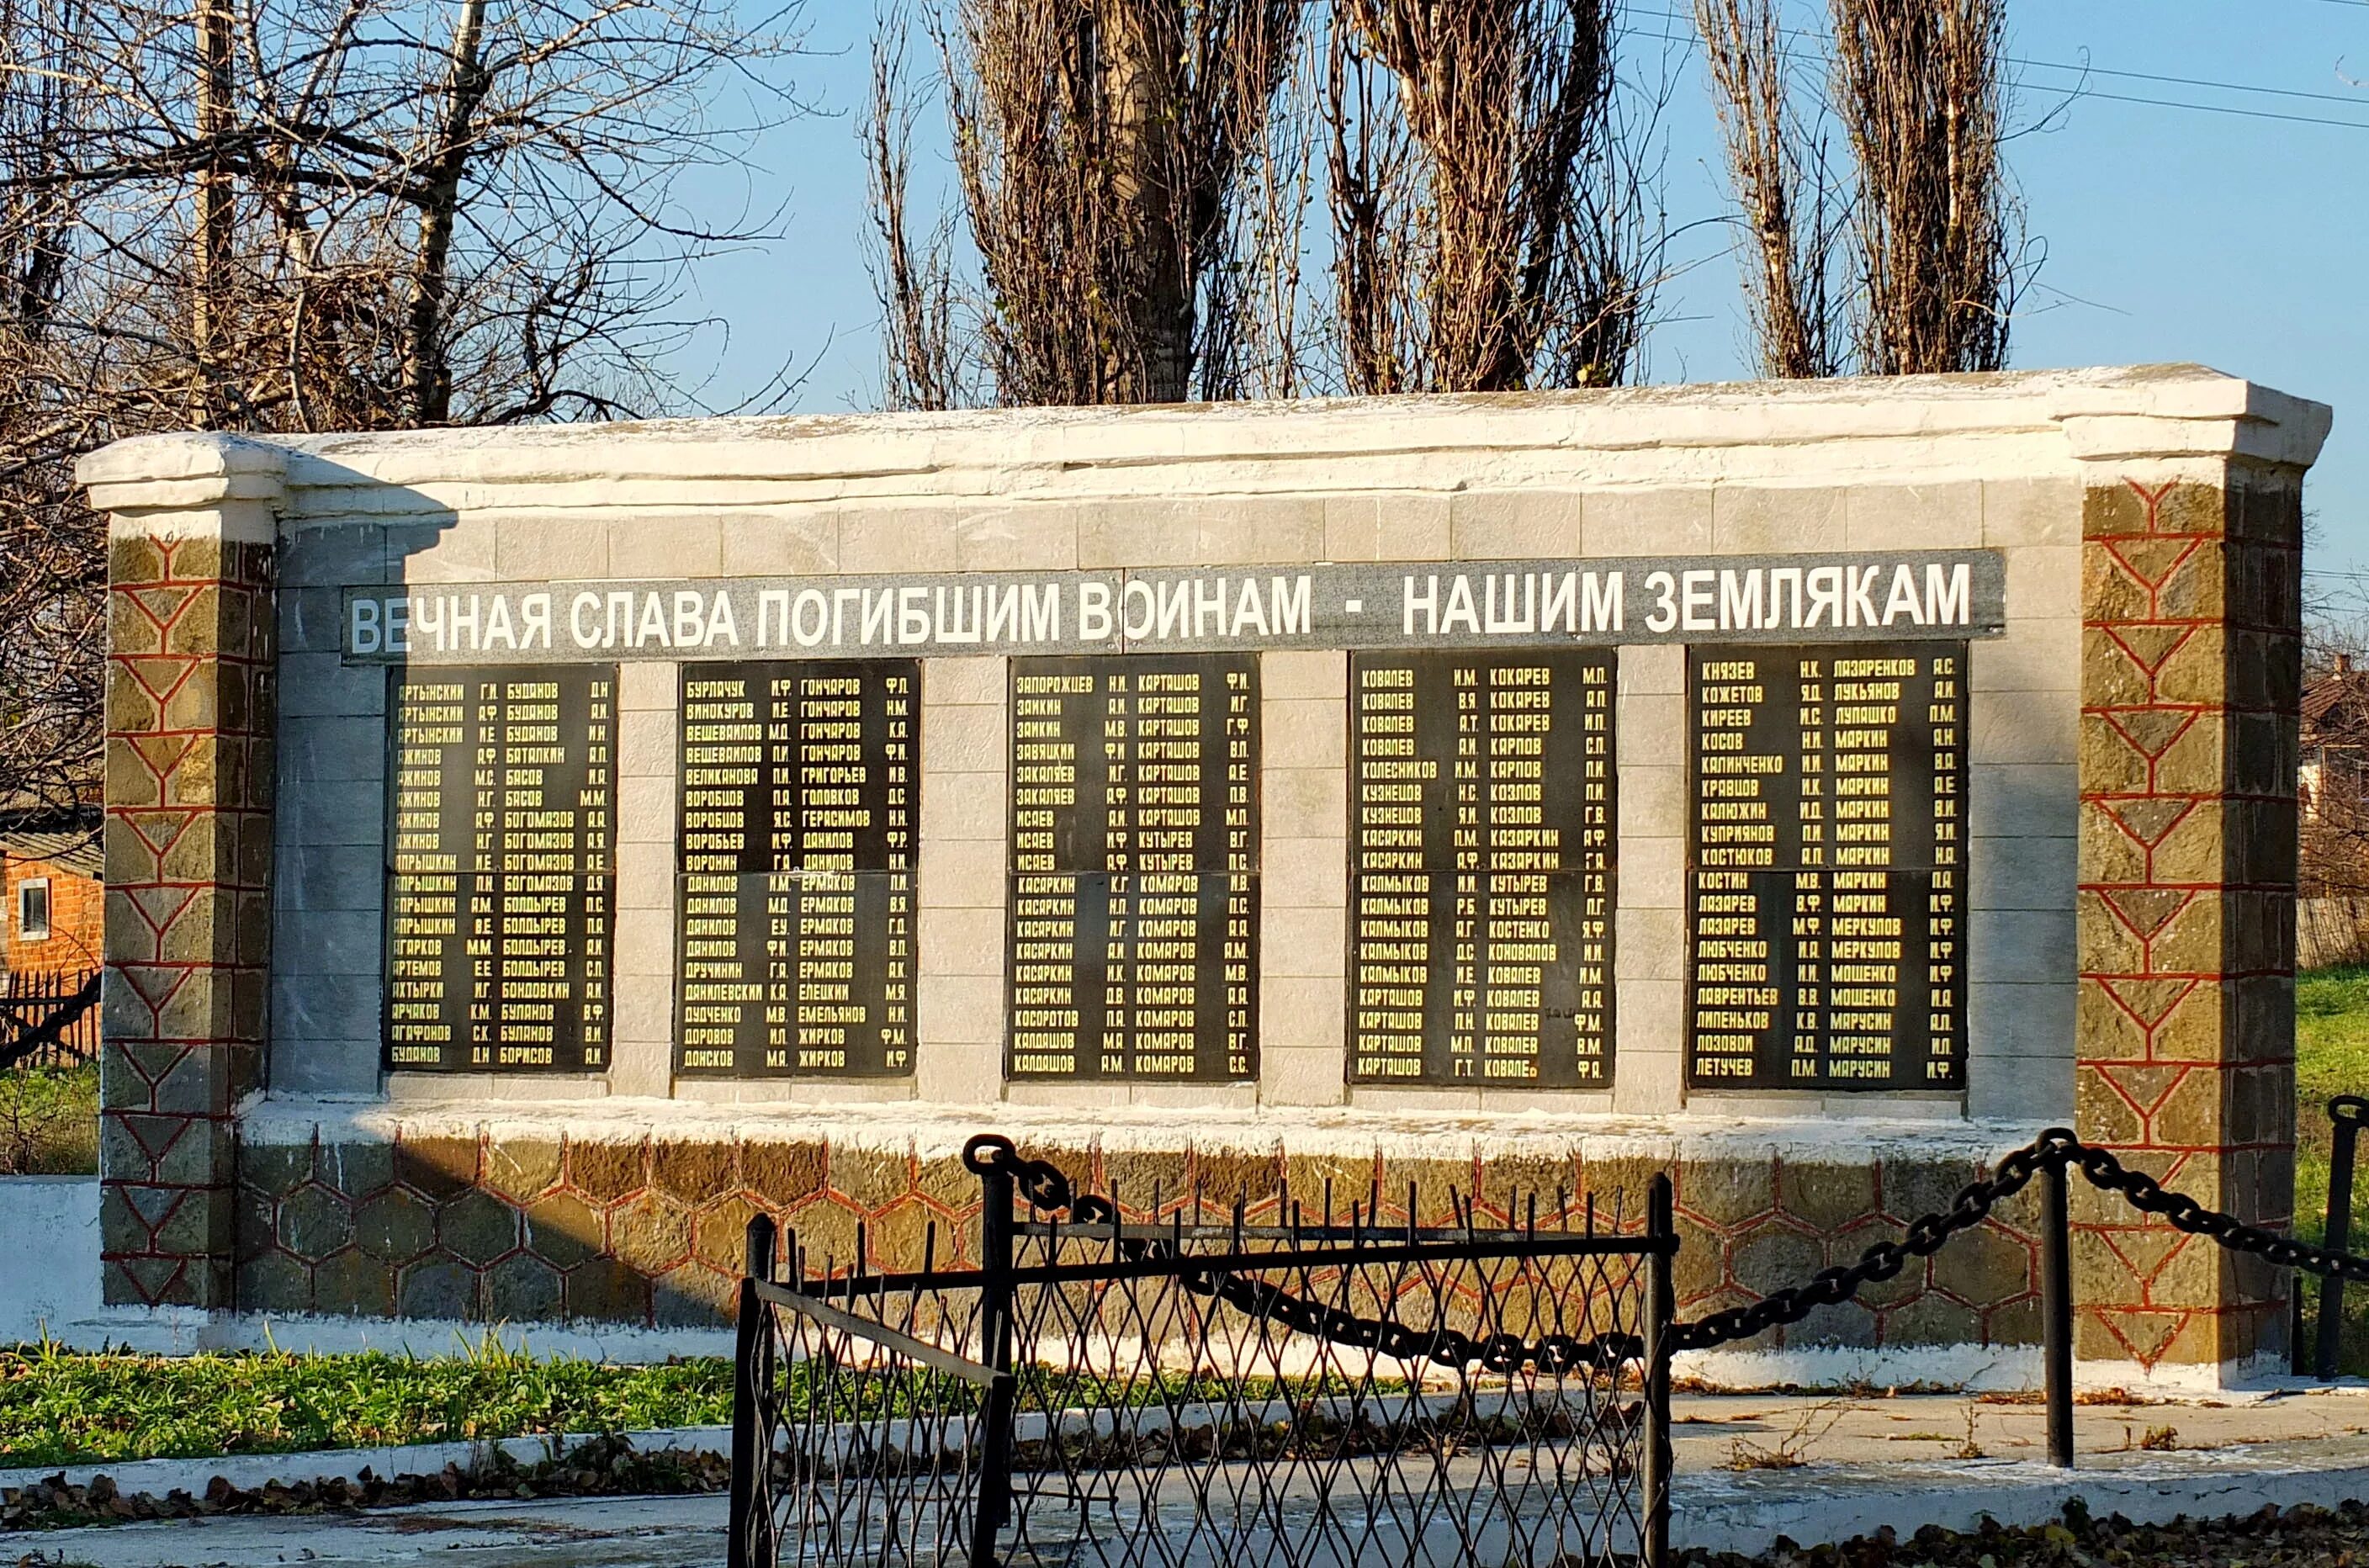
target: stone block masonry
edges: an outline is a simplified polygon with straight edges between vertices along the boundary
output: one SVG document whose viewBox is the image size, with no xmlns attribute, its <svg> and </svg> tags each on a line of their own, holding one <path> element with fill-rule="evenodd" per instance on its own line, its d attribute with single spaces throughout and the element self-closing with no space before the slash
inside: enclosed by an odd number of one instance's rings
<svg viewBox="0 0 2369 1568">
<path fill-rule="evenodd" d="M 2084 512 L 2078 1129 L 2162 1182 L 2251 1223 L 2283 1226 L 2292 1215 L 2295 1099 L 2293 990 L 2302 508 L 2298 475 L 2235 464 L 2215 483 L 2136 477 L 2090 490 Z M 2282 1343 L 2284 1281 L 2257 1261 L 2171 1230 L 2086 1191 L 2079 1249 L 2080 1354 L 2114 1360 L 2246 1363 Z"/>
<path fill-rule="evenodd" d="M 1003 1130 L 1149 1215 L 1208 1197 L 1252 1211 L 1372 1189 L 1393 1218 L 1412 1180 L 1436 1219 L 1454 1189 L 1502 1207 L 1516 1185 L 1626 1225 L 1653 1172 L 1677 1180 L 1682 1311 L 1727 1307 L 1857 1255 L 2056 1122 L 2241 1217 L 2275 1223 L 2291 1210 L 2294 768 L 2300 485 L 2329 425 L 2326 409 L 2192 366 L 1956 378 L 1136 410 L 1041 410 L 298 438 L 145 437 L 94 455 L 83 476 L 113 525 L 104 1245 L 112 1334 L 181 1333 L 193 1308 L 231 1338 L 294 1314 L 359 1334 L 391 1320 L 633 1326 L 649 1345 L 712 1344 L 753 1212 L 796 1230 L 813 1267 L 899 1267 L 969 1246 L 978 1189 L 955 1159 L 970 1132 Z M 1009 1080 L 1020 667 L 1054 649 L 1019 620 L 980 635 L 981 596 L 1061 592 L 1081 639 L 1088 581 L 1128 616 L 1207 586 L 1222 657 L 1257 659 L 1246 814 L 1259 885 L 1224 1006 L 1255 1001 L 1255 1035 L 1225 1082 Z M 789 1061 L 761 1076 L 678 1076 L 686 958 L 681 682 L 701 659 L 821 658 L 821 612 L 867 625 L 876 601 L 918 674 L 908 1070 L 859 1079 Z M 613 815 L 612 930 L 614 1057 L 599 1072 L 387 1070 L 388 660 L 466 669 L 495 622 L 537 614 L 547 639 L 481 661 L 616 666 Z M 1516 583 L 1588 582 L 1562 633 L 1608 656 L 1608 848 L 1583 1001 L 1542 958 L 1533 1001 L 1450 1001 L 1448 968 L 1369 979 L 1356 898 L 1368 824 L 1355 649 L 1559 647 L 1550 615 L 1513 641 Z M 1949 843 L 1947 884 L 1877 854 L 1880 910 L 1852 883 L 1850 954 L 1734 953 L 1723 924 L 1720 1001 L 1699 999 L 1700 696 L 1691 650 L 1856 639 L 1934 661 L 1888 717 L 1881 692 L 1831 697 L 1894 735 L 1877 752 L 1788 696 L 1747 751 L 1855 787 L 1786 795 L 1805 844 Z M 2034 1236 L 2018 1209 L 1860 1299 L 1695 1370 L 1735 1381 L 1954 1376 L 2031 1362 Z M 2077 1244 L 2084 1375 L 2130 1384 L 2242 1379 L 2280 1348 L 2285 1282 L 2085 1197 Z M 1606 1019 L 1608 1072 L 1584 1087 L 1546 1089 L 1514 1071 L 1353 1082 L 1361 995 L 1422 986 L 1449 1020 L 1564 1006 Z M 1698 1071 L 1691 1030 L 1778 1005 L 1908 1017 L 1768 1035 L 1751 1077 Z M 1292 613 L 1238 647 L 1242 583 Z M 1928 1076 L 1838 1073 L 1852 1055 L 1940 1064 Z M 1789 761 L 1853 748 L 1883 773 Z M 1447 927 L 1408 967 L 1459 964 Z M 1721 823 L 1751 826 L 1750 792 L 1727 791 Z M 444 630 L 397 647 L 414 609 Z M 1104 1007 L 1141 981 L 1111 967 Z M 1888 997 L 1884 963 L 1924 966 Z M 1544 777 L 1532 824 L 1560 820 Z"/>
<path fill-rule="evenodd" d="M 800 1136 L 717 1137 L 706 1125 L 620 1140 L 544 1139 L 506 1123 L 470 1128 L 433 1115 L 370 1129 L 318 1126 L 305 1140 L 248 1144 L 242 1150 L 238 1194 L 240 1299 L 282 1313 L 405 1317 L 515 1325 L 579 1320 L 651 1329 L 719 1327 L 728 1322 L 748 1219 L 762 1212 L 795 1236 L 812 1272 L 896 1271 L 974 1262 L 980 1186 L 943 1136 L 908 1144 Z M 1680 1232 L 1679 1307 L 1690 1316 L 1722 1309 L 1841 1261 L 1950 1198 L 1982 1170 L 1978 1160 L 1891 1148 L 1863 1164 L 1814 1163 L 1799 1148 L 1685 1152 L 1598 1139 L 1524 1139 L 1517 1154 L 1478 1145 L 1462 1159 L 1406 1146 L 1359 1153 L 1333 1134 L 1318 1155 L 1225 1146 L 1151 1148 L 1090 1145 L 1056 1155 L 1087 1190 L 1115 1193 L 1131 1221 L 1224 1220 L 1239 1202 L 1251 1223 L 1281 1223 L 1291 1202 L 1313 1217 L 1328 1201 L 1403 1224 L 1413 1185 L 1417 1224 L 1457 1225 L 1462 1198 L 1481 1226 L 1528 1224 L 1535 1194 L 1539 1225 L 1641 1229 L 1645 1187 L 1656 1171 L 1675 1169 Z M 1806 1347 L 1859 1353 L 1966 1345 L 2010 1351 L 2037 1342 L 2035 1236 L 2018 1209 L 1855 1303 L 1745 1348 L 1777 1354 Z"/>
<path fill-rule="evenodd" d="M 237 462 L 226 452 L 215 474 L 182 481 L 195 506 L 154 527 L 137 513 L 120 514 L 111 544 L 106 760 L 107 981 L 104 997 L 101 1136 L 103 1290 L 109 1303 L 221 1309 L 232 1305 L 236 1109 L 262 1084 L 269 949 L 276 727 L 273 554 L 269 511 L 235 496 Z"/>
</svg>

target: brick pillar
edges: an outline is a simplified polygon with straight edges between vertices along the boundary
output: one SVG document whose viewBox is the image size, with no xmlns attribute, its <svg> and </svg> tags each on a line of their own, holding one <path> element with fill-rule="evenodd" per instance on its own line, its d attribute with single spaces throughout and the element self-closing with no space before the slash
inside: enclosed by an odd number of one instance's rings
<svg viewBox="0 0 2369 1568">
<path fill-rule="evenodd" d="M 192 435 L 124 443 L 84 467 L 94 504 L 111 515 L 106 773 L 107 960 L 102 1068 L 101 1232 L 105 1299 L 110 1305 L 226 1308 L 232 1304 L 235 1109 L 261 1083 L 268 977 L 273 772 L 274 521 L 280 456 L 227 438 Z"/>
<path fill-rule="evenodd" d="M 2216 476 L 2092 482 L 2085 503 L 2079 860 L 2079 1036 L 2077 1047 L 2077 1131 L 2170 1186 L 2251 1222 L 2283 1226 L 2292 1211 L 2294 1111 L 2293 992 L 2302 471 L 2241 463 L 2219 465 Z M 2231 1375 L 2285 1345 L 2284 1281 L 2270 1269 L 2146 1218 L 2076 1180 L 2077 1349 L 2083 1362 L 2135 1363 L 2152 1374 Z"/>
</svg>

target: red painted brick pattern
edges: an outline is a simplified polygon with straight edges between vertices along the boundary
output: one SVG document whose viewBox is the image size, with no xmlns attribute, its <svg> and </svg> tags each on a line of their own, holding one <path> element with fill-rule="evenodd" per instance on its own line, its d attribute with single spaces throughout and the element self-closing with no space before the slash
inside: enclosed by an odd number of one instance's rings
<svg viewBox="0 0 2369 1568">
<path fill-rule="evenodd" d="M 227 1307 L 231 1301 L 235 1104 L 258 1083 L 267 989 L 272 779 L 272 555 L 269 545 L 125 536 L 112 544 L 107 759 L 107 979 L 102 1079 L 102 1250 L 106 1299 L 115 1303 Z"/>
<path fill-rule="evenodd" d="M 2078 1130 L 2170 1185 L 2255 1222 L 2283 1225 L 2290 1216 L 2294 1095 L 2292 1005 L 2295 721 L 2299 680 L 2299 493 L 2292 480 L 2237 473 L 2226 488 L 2185 484 L 2093 489 L 2085 510 L 2080 794 Z M 2282 1284 L 2267 1271 L 2076 1185 L 2077 1288 L 2083 1358 L 2213 1365 L 2245 1360 L 2283 1342 Z"/>
</svg>

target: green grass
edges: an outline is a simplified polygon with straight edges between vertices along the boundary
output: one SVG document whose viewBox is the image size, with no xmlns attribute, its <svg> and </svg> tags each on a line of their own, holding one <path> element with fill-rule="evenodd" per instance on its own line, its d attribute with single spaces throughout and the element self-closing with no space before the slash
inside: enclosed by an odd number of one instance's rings
<svg viewBox="0 0 2369 1568">
<path fill-rule="evenodd" d="M 415 1358 L 383 1355 L 203 1354 L 182 1356 L 77 1353 L 41 1344 L 0 1350 L 0 1468 L 342 1448 L 369 1446 L 729 1424 L 732 1367 L 725 1358 L 697 1358 L 646 1368 L 542 1357 L 506 1348 L 491 1334 L 456 1358 Z M 1024 1379 L 1019 1398 L 1023 1408 L 1097 1408 L 1242 1396 L 1253 1400 L 1348 1392 L 1345 1379 L 1250 1379 L 1232 1384 L 1178 1377 L 1073 1375 Z M 978 1396 L 976 1386 L 933 1373 L 905 1381 L 832 1380 L 818 1390 L 803 1361 L 784 1369 L 789 1411 L 802 1415 L 820 1391 L 840 1420 L 900 1413 L 916 1399 L 937 1410 L 960 1409 Z"/>
<path fill-rule="evenodd" d="M 2369 966 L 2345 966 L 2303 973 L 2296 985 L 2296 1072 L 2298 1106 L 2295 1190 L 2295 1232 L 2307 1242 L 2324 1240 L 2332 1135 L 2325 1106 L 2329 1099 L 2341 1093 L 2369 1093 Z M 2350 1372 L 2369 1368 L 2369 1288 L 2354 1285 L 2346 1292 L 2342 1365 Z M 2369 1147 L 2357 1158 L 2349 1246 L 2355 1253 L 2369 1249 Z M 2316 1315 L 2319 1292 L 2316 1278 L 2305 1281 L 2306 1307 Z M 2315 1317 L 2306 1316 L 2306 1334 L 2313 1334 Z"/>
<path fill-rule="evenodd" d="M 2331 1137 L 2326 1107 L 2329 1099 L 2343 1093 L 2369 1093 L 2369 966 L 2349 966 L 2305 973 L 2298 979 L 2296 991 L 2297 1169 L 2295 1204 L 2299 1230 L 2316 1241 L 2323 1234 Z M 2369 1219 L 2369 1183 L 2355 1180 L 2353 1233 L 2355 1240 L 2369 1239 L 2363 1223 Z"/>
<path fill-rule="evenodd" d="M 64 1068 L 17 1068 L 0 1070 L 0 1174 L 95 1174 L 97 1168 L 98 1071 L 96 1064 Z"/>
<path fill-rule="evenodd" d="M 204 1354 L 186 1356 L 81 1354 L 34 1344 L 0 1351 L 0 1467 L 331 1448 L 558 1433 L 723 1425 L 730 1420 L 730 1362 L 712 1357 L 644 1367 L 534 1357 L 489 1340 L 459 1357 L 429 1359 L 383 1355 Z"/>
</svg>

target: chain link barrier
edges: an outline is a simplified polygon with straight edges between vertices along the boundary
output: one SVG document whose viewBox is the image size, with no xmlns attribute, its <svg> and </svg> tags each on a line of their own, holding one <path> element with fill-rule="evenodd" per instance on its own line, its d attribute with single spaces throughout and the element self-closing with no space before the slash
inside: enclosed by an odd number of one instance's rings
<svg viewBox="0 0 2369 1568">
<path fill-rule="evenodd" d="M 2051 1166 L 2077 1170 L 2093 1187 L 2119 1195 L 2140 1211 L 2160 1217 L 2183 1232 L 2208 1237 L 2222 1246 L 2262 1257 L 2271 1265 L 2352 1280 L 2369 1280 L 2369 1259 L 2312 1246 L 2216 1211 L 2124 1165 L 2112 1151 L 2085 1144 L 2068 1128 L 2048 1128 L 2032 1143 L 2001 1158 L 1990 1178 L 1971 1184 L 1960 1192 L 1949 1208 L 1911 1221 L 1901 1240 L 1879 1242 L 1866 1250 L 1856 1263 L 1823 1270 L 1804 1285 L 1774 1292 L 1757 1302 L 1673 1325 L 1673 1348 L 1685 1351 L 1711 1348 L 1800 1322 L 1818 1308 L 1850 1301 L 1865 1284 L 1892 1279 L 1913 1259 L 1930 1258 L 1955 1235 L 1985 1221 L 1995 1208 Z"/>
<path fill-rule="evenodd" d="M 1505 1333 L 1477 1339 L 1450 1325 L 1423 1331 L 1387 1318 L 1362 1318 L 1343 1309 L 1297 1297 L 1270 1282 L 1233 1271 L 1180 1268 L 1178 1284 L 1193 1294 L 1222 1300 L 1254 1318 L 1277 1322 L 1294 1332 L 1322 1337 L 1334 1344 L 1407 1361 L 1425 1359 L 1451 1368 L 1477 1367 L 1505 1376 L 1533 1366 L 1544 1374 L 1560 1375 L 1582 1369 L 1603 1373 L 1644 1357 L 1645 1343 L 1637 1333 L 1607 1333 L 1584 1340 L 1569 1334 L 1549 1334 L 1533 1343 Z M 1116 1203 L 1098 1194 L 1077 1195 L 1068 1176 L 1046 1161 L 1021 1158 L 1010 1139 L 984 1133 L 968 1139 L 962 1156 L 966 1167 L 980 1176 L 1008 1167 L 1018 1193 L 1036 1212 L 1067 1212 L 1077 1225 L 1110 1225 L 1119 1253 L 1133 1262 L 1175 1259 L 1174 1244 L 1152 1238 L 1125 1236 Z"/>
<path fill-rule="evenodd" d="M 1912 1261 L 1932 1257 L 1956 1235 L 1985 1222 L 1996 1208 L 2052 1166 L 2078 1171 L 2087 1182 L 2181 1230 L 2283 1267 L 2352 1281 L 2369 1281 L 2369 1258 L 2314 1246 L 2219 1212 L 2123 1164 L 2111 1150 L 2086 1144 L 2070 1129 L 2055 1127 L 2000 1159 L 1990 1176 L 1964 1186 L 1947 1208 L 1911 1220 L 1899 1239 L 1875 1242 L 1856 1262 L 1822 1270 L 1802 1285 L 1775 1291 L 1757 1302 L 1671 1325 L 1671 1350 L 1706 1350 L 1802 1322 L 1817 1309 L 1850 1302 L 1866 1284 L 1892 1280 Z M 1641 1336 L 1610 1333 L 1586 1341 L 1553 1334 L 1533 1345 L 1505 1333 L 1478 1341 L 1450 1327 L 1425 1332 L 1296 1298 L 1268 1283 L 1213 1271 L 1187 1271 L 1179 1277 L 1187 1289 L 1345 1345 L 1377 1349 L 1390 1356 L 1510 1372 L 1528 1364 L 1558 1373 L 1581 1367 L 1601 1369 L 1643 1356 Z M 1118 1210 L 1106 1197 L 1076 1194 L 1067 1175 L 1045 1161 L 1022 1159 L 1009 1139 L 983 1134 L 966 1146 L 964 1162 L 978 1174 L 1008 1164 L 1019 1193 L 1039 1212 L 1068 1211 L 1078 1223 L 1118 1225 Z M 1166 1258 L 1174 1253 L 1169 1242 L 1121 1236 L 1118 1248 L 1130 1259 Z"/>
</svg>

